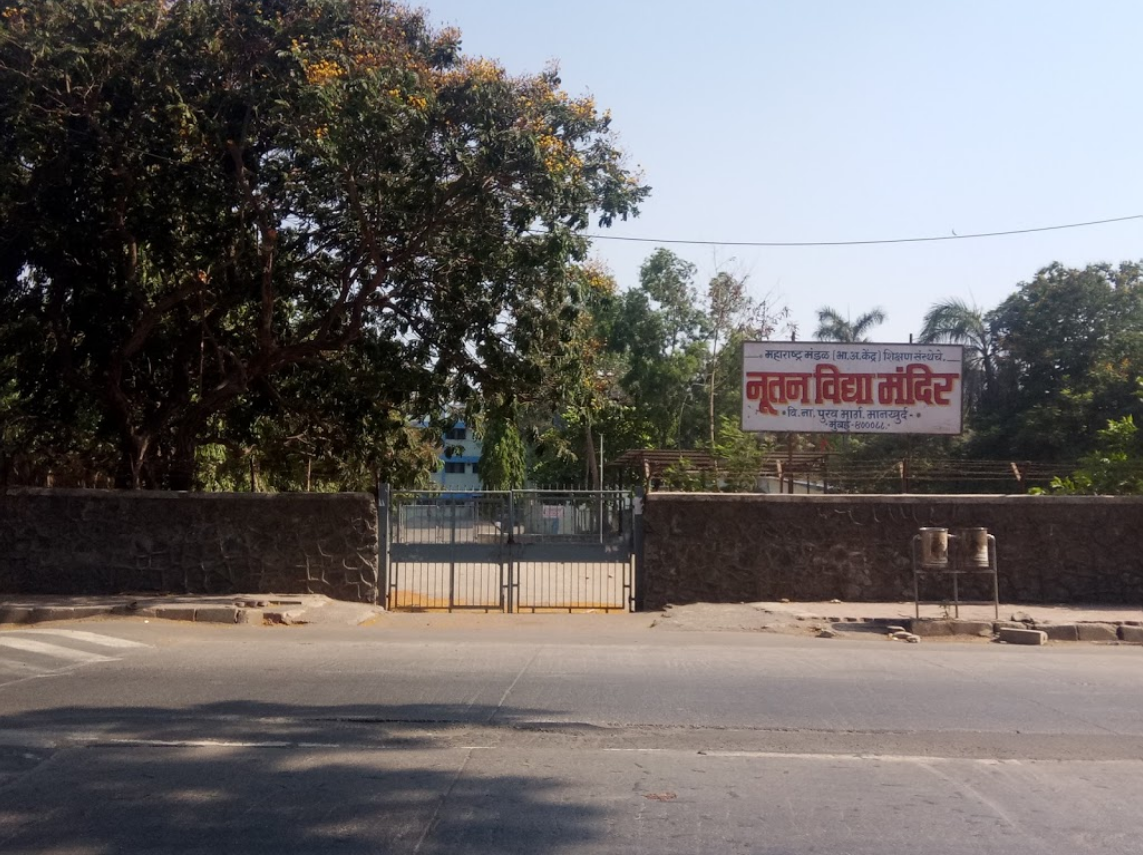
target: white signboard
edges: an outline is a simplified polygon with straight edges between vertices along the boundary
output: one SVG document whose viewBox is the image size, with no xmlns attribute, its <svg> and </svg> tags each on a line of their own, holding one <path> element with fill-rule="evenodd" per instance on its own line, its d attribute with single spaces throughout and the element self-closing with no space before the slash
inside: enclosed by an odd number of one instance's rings
<svg viewBox="0 0 1143 855">
<path fill-rule="evenodd" d="M 933 345 L 747 342 L 744 348 L 743 381 L 743 429 L 747 431 L 799 432 L 936 434 L 956 435 L 962 432 L 963 348 L 958 345 Z"/>
</svg>

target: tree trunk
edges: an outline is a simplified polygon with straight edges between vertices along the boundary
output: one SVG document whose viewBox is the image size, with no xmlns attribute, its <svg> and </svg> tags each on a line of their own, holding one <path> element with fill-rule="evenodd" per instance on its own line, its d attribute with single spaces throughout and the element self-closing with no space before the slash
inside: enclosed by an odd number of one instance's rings
<svg viewBox="0 0 1143 855">
<path fill-rule="evenodd" d="M 713 452 L 716 436 L 715 419 L 715 390 L 716 368 L 713 362 L 709 376 L 709 406 L 708 410 L 709 424 L 709 440 L 710 448 Z"/>
<path fill-rule="evenodd" d="M 146 459 L 150 448 L 150 440 L 128 431 L 124 430 L 120 440 L 121 463 L 116 480 L 116 487 L 123 489 L 139 490 L 144 488 L 144 475 Z"/>
<path fill-rule="evenodd" d="M 601 489 L 602 485 L 599 482 L 598 462 L 596 454 L 594 436 L 591 423 L 589 420 L 586 425 L 585 434 L 585 458 L 588 471 L 588 475 L 586 483 L 593 489 Z"/>
<path fill-rule="evenodd" d="M 176 438 L 168 471 L 167 484 L 168 489 L 175 491 L 193 491 L 196 472 L 196 463 L 197 441 L 191 436 L 180 431 Z"/>
</svg>

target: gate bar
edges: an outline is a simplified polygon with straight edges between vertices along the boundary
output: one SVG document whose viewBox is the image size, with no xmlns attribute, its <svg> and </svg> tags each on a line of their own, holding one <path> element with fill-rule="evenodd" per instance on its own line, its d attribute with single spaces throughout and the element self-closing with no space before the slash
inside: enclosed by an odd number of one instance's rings
<svg viewBox="0 0 1143 855">
<path fill-rule="evenodd" d="M 514 492 L 510 491 L 508 495 L 508 531 L 506 540 L 504 541 L 507 555 L 506 599 L 505 606 L 506 613 L 513 613 L 516 599 L 514 586 L 516 582 L 515 563 L 513 551 L 515 546 L 515 501 Z"/>
<path fill-rule="evenodd" d="M 374 606 L 383 599 L 385 608 L 391 608 L 389 587 L 391 527 L 390 513 L 391 499 L 391 486 L 387 483 L 383 484 L 378 482 L 377 504 L 378 546 L 376 587 L 372 599 Z"/>
</svg>

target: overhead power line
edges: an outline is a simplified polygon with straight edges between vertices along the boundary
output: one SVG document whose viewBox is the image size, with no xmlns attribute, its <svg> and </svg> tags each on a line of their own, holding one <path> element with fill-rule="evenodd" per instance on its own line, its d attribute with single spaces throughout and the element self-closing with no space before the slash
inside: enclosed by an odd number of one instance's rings
<svg viewBox="0 0 1143 855">
<path fill-rule="evenodd" d="M 1022 229 L 960 234 L 884 239 L 827 241 L 734 241 L 673 239 L 597 234 L 586 235 L 594 240 L 604 240 L 664 244 L 674 244 L 718 246 L 765 247 L 833 247 L 953 241 L 1010 236 L 1081 228 L 1143 219 L 1143 213 L 1127 216 L 1083 222 Z"/>
</svg>

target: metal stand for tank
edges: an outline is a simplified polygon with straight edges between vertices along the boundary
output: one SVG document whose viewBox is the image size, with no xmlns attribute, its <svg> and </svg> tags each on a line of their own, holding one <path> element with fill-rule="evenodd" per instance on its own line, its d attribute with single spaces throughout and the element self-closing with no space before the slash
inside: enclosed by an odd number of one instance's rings
<svg viewBox="0 0 1143 855">
<path fill-rule="evenodd" d="M 947 573 L 952 576 L 954 611 L 954 617 L 959 618 L 959 576 L 964 573 L 990 573 L 992 577 L 994 616 L 999 620 L 998 574 L 995 537 L 982 528 L 969 528 L 951 536 L 945 528 L 923 528 L 912 538 L 912 560 L 914 585 L 915 615 L 919 620 L 919 577 L 925 574 Z M 948 549 L 950 540 L 953 544 L 953 549 Z"/>
</svg>

